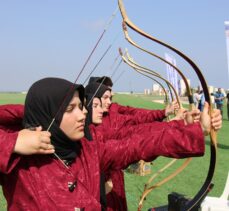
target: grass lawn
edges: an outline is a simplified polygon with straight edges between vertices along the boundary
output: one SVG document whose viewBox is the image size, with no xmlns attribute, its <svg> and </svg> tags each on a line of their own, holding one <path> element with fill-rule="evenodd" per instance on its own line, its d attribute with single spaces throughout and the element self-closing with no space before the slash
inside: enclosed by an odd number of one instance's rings
<svg viewBox="0 0 229 211">
<path fill-rule="evenodd" d="M 190 197 L 194 196 L 198 191 L 204 181 L 207 174 L 209 163 L 209 149 L 210 141 L 208 137 L 206 139 L 206 153 L 204 157 L 198 158 L 194 158 L 185 170 L 169 182 L 151 192 L 145 201 L 143 210 L 146 210 L 151 207 L 162 205 L 167 203 L 167 195 L 173 191 L 185 194 Z M 229 148 L 229 136 L 227 131 L 229 130 L 229 121 L 226 120 L 226 108 L 225 106 L 224 114 L 223 127 L 218 134 L 218 141 L 217 164 L 213 182 L 215 186 L 209 195 L 214 196 L 220 196 L 223 190 L 229 168 L 228 166 L 229 160 L 228 150 Z M 150 176 L 143 176 L 145 177 L 138 176 L 125 172 L 125 180 L 126 192 L 128 203 L 128 207 L 130 211 L 134 211 L 137 210 L 138 202 L 145 183 Z M 162 104 L 152 102 L 152 96 L 136 95 L 126 95 L 116 94 L 114 100 L 124 105 L 128 105 L 138 107 L 156 109 L 164 108 Z M 19 94 L 0 94 L 0 104 L 13 103 L 23 103 L 25 95 Z M 171 160 L 171 159 L 161 157 L 155 160 L 151 168 L 153 174 L 154 173 Z M 167 170 L 160 176 L 159 176 L 155 182 L 159 181 L 171 173 L 177 167 L 179 167 L 184 160 L 180 160 Z M 5 200 L 0 191 L 0 211 L 6 210 Z"/>
<path fill-rule="evenodd" d="M 0 104 L 11 104 L 9 103 L 16 104 L 24 104 L 25 96 L 26 96 L 25 94 L 17 93 L 0 93 Z"/>
</svg>

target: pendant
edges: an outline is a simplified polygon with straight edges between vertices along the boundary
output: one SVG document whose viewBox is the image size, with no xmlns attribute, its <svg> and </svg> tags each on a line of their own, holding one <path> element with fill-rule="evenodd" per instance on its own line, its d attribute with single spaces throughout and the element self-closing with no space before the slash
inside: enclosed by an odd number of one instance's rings
<svg viewBox="0 0 229 211">
<path fill-rule="evenodd" d="M 76 186 L 77 182 L 78 181 L 73 181 L 75 182 L 68 182 L 68 188 L 70 192 L 73 192 Z"/>
</svg>

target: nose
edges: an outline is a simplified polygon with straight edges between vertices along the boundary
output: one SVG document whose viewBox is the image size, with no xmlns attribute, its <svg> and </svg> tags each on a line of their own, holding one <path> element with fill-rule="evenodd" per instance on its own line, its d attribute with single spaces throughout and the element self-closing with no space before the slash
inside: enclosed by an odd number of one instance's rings
<svg viewBox="0 0 229 211">
<path fill-rule="evenodd" d="M 87 109 L 86 111 L 85 107 L 82 108 L 84 109 L 79 111 L 81 111 L 78 116 L 79 120 L 80 121 L 84 121 L 86 119 Z"/>
<path fill-rule="evenodd" d="M 103 113 L 103 109 L 101 105 L 99 108 L 99 113 L 102 114 Z"/>
<path fill-rule="evenodd" d="M 108 98 L 107 102 L 110 106 L 111 102 L 111 100 L 112 99 Z"/>
<path fill-rule="evenodd" d="M 85 106 L 83 106 L 83 113 L 85 116 L 88 112 Z"/>
</svg>

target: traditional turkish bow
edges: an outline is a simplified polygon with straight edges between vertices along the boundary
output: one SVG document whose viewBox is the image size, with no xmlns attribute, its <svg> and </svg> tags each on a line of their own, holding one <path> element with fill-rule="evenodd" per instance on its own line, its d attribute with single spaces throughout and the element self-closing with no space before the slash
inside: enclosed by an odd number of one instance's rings
<svg viewBox="0 0 229 211">
<path fill-rule="evenodd" d="M 191 110 L 193 107 L 193 99 L 191 90 L 187 80 L 185 76 L 180 69 L 168 61 L 154 53 L 145 49 L 140 46 L 135 42 L 132 40 L 128 34 L 127 28 L 125 23 L 124 21 L 122 25 L 125 37 L 128 42 L 137 48 L 155 57 L 165 63 L 169 65 L 180 75 L 183 80 L 184 81 L 187 92 Z"/>
<path fill-rule="evenodd" d="M 144 186 L 144 190 L 141 196 L 138 207 L 138 210 L 141 210 L 143 206 L 143 203 L 147 195 L 153 190 L 159 187 L 169 181 L 176 176 L 187 167 L 187 165 L 191 162 L 192 158 L 187 158 L 182 165 L 173 172 L 168 176 L 159 182 L 158 182 L 155 184 L 150 186 L 150 185 L 154 179 L 168 168 L 174 164 L 177 159 L 174 159 L 167 164 L 150 177 L 147 182 Z M 137 71 L 139 72 L 140 70 L 139 71 L 140 68 L 144 69 L 141 71 L 151 74 L 160 78 L 166 82 L 173 90 L 176 96 L 177 100 L 177 101 L 181 106 L 178 95 L 175 89 L 171 83 L 158 74 L 153 71 L 148 69 L 149 68 L 145 68 L 134 62 L 132 58 L 131 59 L 129 55 L 127 51 L 127 49 L 125 54 L 128 58 L 128 62 L 127 60 L 122 54 L 121 49 L 119 49 L 120 54 L 121 54 L 124 61 L 127 64 Z"/>
<path fill-rule="evenodd" d="M 123 19 L 123 23 L 125 24 L 133 30 L 143 36 L 171 50 L 177 54 L 181 57 L 190 65 L 197 75 L 201 83 L 206 101 L 207 101 L 210 107 L 210 116 L 212 111 L 210 95 L 208 91 L 208 87 L 204 77 L 197 65 L 189 58 L 183 53 L 175 48 L 157 39 L 143 31 L 130 21 L 126 13 L 122 0 L 118 0 L 119 8 Z M 211 146 L 210 144 L 211 156 L 210 163 L 207 177 L 206 178 L 204 183 L 198 192 L 194 197 L 194 198 L 181 208 L 182 211 L 189 211 L 191 210 L 202 201 L 207 194 L 211 184 L 212 179 L 214 174 L 216 162 L 216 154 L 217 146 L 216 133 L 212 128 L 210 132 Z M 189 95 L 189 99 L 190 103 L 193 103 L 192 95 Z M 173 68 L 177 70 L 175 66 Z M 169 62 L 163 61 L 167 63 Z M 169 65 L 173 66 L 172 64 Z"/>
</svg>

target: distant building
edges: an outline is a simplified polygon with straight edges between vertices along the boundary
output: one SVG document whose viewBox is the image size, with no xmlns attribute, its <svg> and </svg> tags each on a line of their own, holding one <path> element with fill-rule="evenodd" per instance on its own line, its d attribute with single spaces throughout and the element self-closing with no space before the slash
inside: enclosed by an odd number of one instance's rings
<svg viewBox="0 0 229 211">
<path fill-rule="evenodd" d="M 150 89 L 144 89 L 144 94 L 147 95 L 151 94 L 150 91 Z"/>
<path fill-rule="evenodd" d="M 153 84 L 152 88 L 152 92 L 159 92 L 160 88 L 159 84 Z"/>
<path fill-rule="evenodd" d="M 152 89 L 152 94 L 155 95 L 165 95 L 163 90 L 161 86 L 158 84 L 153 84 Z"/>
</svg>

